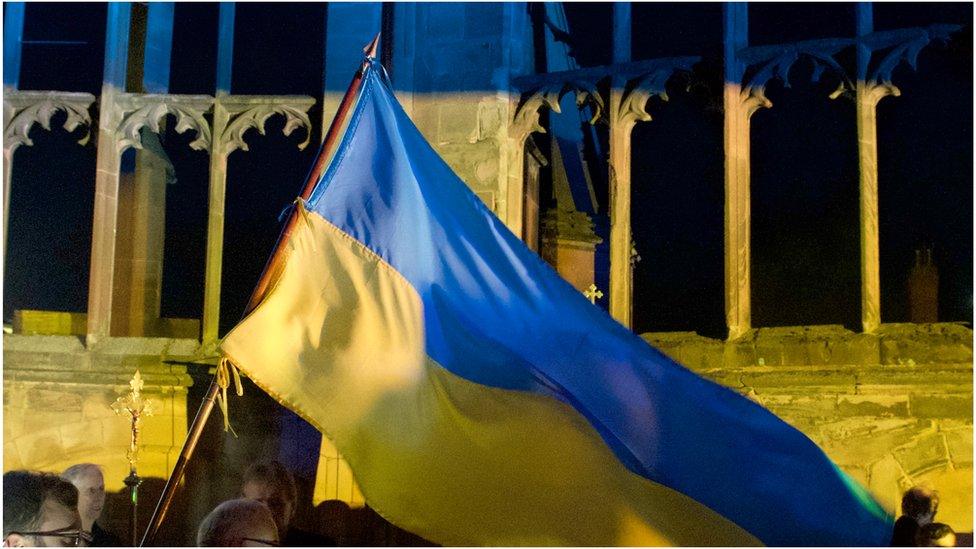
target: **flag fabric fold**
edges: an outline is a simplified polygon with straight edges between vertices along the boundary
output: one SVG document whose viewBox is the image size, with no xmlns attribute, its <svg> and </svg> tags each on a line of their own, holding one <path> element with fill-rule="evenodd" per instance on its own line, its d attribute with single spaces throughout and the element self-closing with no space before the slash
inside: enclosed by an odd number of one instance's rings
<svg viewBox="0 0 976 549">
<path fill-rule="evenodd" d="M 755 403 L 676 364 L 594 306 L 516 238 L 442 161 L 402 110 L 378 67 L 367 68 L 355 109 L 327 170 L 301 208 L 306 215 L 286 242 L 284 263 L 261 302 L 222 342 L 222 352 L 260 386 L 328 435 L 348 460 L 369 504 L 393 522 L 437 543 L 463 545 L 887 545 L 891 519 L 863 488 L 844 474 L 807 437 Z"/>
</svg>

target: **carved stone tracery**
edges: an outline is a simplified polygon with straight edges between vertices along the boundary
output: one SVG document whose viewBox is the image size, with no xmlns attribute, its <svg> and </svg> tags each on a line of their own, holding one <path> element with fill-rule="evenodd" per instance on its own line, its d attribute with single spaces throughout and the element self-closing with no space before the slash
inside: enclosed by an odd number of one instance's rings
<svg viewBox="0 0 976 549">
<path fill-rule="evenodd" d="M 196 132 L 196 138 L 188 145 L 195 150 L 209 150 L 211 143 L 211 128 L 204 115 L 210 110 L 214 100 L 212 96 L 204 95 L 177 95 L 124 93 L 116 96 L 114 103 L 111 107 L 116 112 L 110 113 L 118 122 L 115 132 L 117 150 L 120 154 L 130 147 L 138 149 L 143 148 L 140 132 L 144 128 L 158 134 L 162 130 L 160 125 L 167 115 L 173 115 L 176 119 L 175 131 L 182 134 L 191 129 Z"/>
<path fill-rule="evenodd" d="M 571 79 L 563 81 L 559 80 L 543 83 L 522 93 L 513 118 L 510 134 L 518 143 L 524 143 L 531 133 L 546 133 L 545 129 L 540 123 L 540 116 L 543 108 L 547 107 L 556 114 L 561 112 L 560 102 L 567 93 L 572 92 L 576 94 L 576 104 L 580 107 L 586 104 L 590 105 L 594 114 L 590 120 L 591 125 L 604 118 L 605 104 L 603 97 L 597 89 L 595 82 L 579 79 Z"/>
<path fill-rule="evenodd" d="M 789 73 L 798 60 L 805 58 L 812 62 L 811 82 L 818 82 L 822 75 L 829 69 L 831 73 L 840 78 L 840 84 L 830 97 L 847 90 L 853 90 L 854 86 L 844 70 L 835 58 L 837 54 L 856 43 L 854 39 L 819 39 L 780 45 L 747 47 L 737 52 L 738 59 L 744 63 L 751 76 L 742 82 L 741 99 L 749 117 L 760 108 L 771 108 L 773 103 L 765 96 L 766 87 L 771 79 L 777 78 L 783 82 L 784 87 L 790 88 Z"/>
<path fill-rule="evenodd" d="M 875 104 L 886 96 L 898 96 L 902 93 L 892 82 L 892 73 L 902 61 L 907 63 L 913 70 L 917 70 L 917 57 L 922 49 L 933 42 L 947 42 L 951 34 L 960 31 L 961 27 L 957 25 L 936 24 L 928 27 L 892 30 L 871 33 L 858 40 L 858 46 L 867 50 L 868 57 L 873 57 L 877 53 L 887 51 L 873 69 L 866 67 L 857 77 L 865 83 L 869 94 L 869 100 Z"/>
<path fill-rule="evenodd" d="M 281 132 L 286 136 L 290 136 L 296 129 L 304 128 L 306 132 L 305 140 L 297 146 L 303 151 L 311 141 L 311 124 L 307 112 L 315 102 L 314 98 L 302 96 L 222 96 L 217 99 L 216 108 L 224 110 L 228 118 L 219 138 L 222 154 L 229 154 L 237 149 L 248 152 L 249 148 L 244 138 L 247 130 L 254 129 L 260 134 L 265 135 L 266 121 L 276 114 L 285 117 L 285 124 Z"/>
<path fill-rule="evenodd" d="M 263 136 L 267 120 L 277 114 L 286 117 L 283 135 L 288 136 L 301 127 L 306 130 L 305 140 L 298 145 L 301 150 L 309 144 L 311 123 L 306 111 L 316 102 L 313 98 L 302 96 L 225 96 L 217 98 L 207 95 L 167 95 L 126 93 L 116 96 L 116 110 L 114 114 L 119 122 L 115 133 L 120 153 L 130 147 L 142 149 L 141 130 L 147 129 L 155 133 L 160 133 L 162 122 L 168 114 L 176 118 L 175 130 L 181 134 L 189 130 L 196 131 L 196 138 L 188 144 L 195 150 L 212 150 L 213 127 L 206 117 L 214 109 L 221 109 L 227 117 L 227 122 L 216 128 L 219 132 L 220 151 L 225 155 L 237 150 L 250 150 L 244 138 L 248 130 L 255 129 Z"/>
<path fill-rule="evenodd" d="M 73 132 L 81 126 L 85 130 L 78 143 L 85 146 L 90 138 L 92 121 L 89 110 L 95 99 L 93 95 L 85 93 L 50 91 L 21 91 L 5 88 L 3 103 L 3 154 L 4 158 L 3 171 L 3 260 L 5 264 L 5 251 L 11 189 L 12 167 L 14 152 L 22 145 L 30 146 L 34 144 L 29 135 L 31 130 L 37 123 L 47 130 L 51 130 L 51 121 L 56 112 L 63 111 L 66 115 L 63 126 L 66 131 Z"/>
<path fill-rule="evenodd" d="M 46 91 L 27 91 L 5 90 L 3 105 L 4 126 L 3 143 L 5 153 L 10 154 L 21 145 L 31 146 L 33 143 L 28 134 L 35 124 L 39 124 L 45 129 L 49 131 L 52 118 L 57 111 L 62 111 L 67 115 L 62 127 L 67 131 L 73 132 L 80 127 L 85 128 L 85 132 L 79 140 L 79 144 L 86 145 L 90 138 L 90 129 L 92 121 L 89 109 L 95 98 L 92 94 L 85 93 Z"/>
<path fill-rule="evenodd" d="M 645 110 L 647 100 L 656 95 L 667 101 L 665 83 L 677 72 L 689 70 L 700 60 L 697 56 L 648 60 L 616 65 L 532 75 L 516 79 L 514 85 L 521 95 L 513 120 L 511 136 L 521 142 L 532 132 L 546 133 L 539 123 L 539 115 L 542 108 L 547 107 L 555 113 L 561 112 L 559 104 L 562 98 L 571 91 L 575 93 L 577 106 L 589 105 L 593 113 L 589 123 L 632 123 L 651 120 L 650 114 Z M 624 90 L 617 118 L 611 121 L 608 111 L 611 90 L 616 88 Z"/>
<path fill-rule="evenodd" d="M 761 108 L 770 108 L 772 104 L 765 94 L 767 84 L 774 78 L 781 80 L 786 88 L 790 87 L 789 74 L 796 62 L 804 57 L 814 65 L 810 77 L 815 84 L 828 71 L 840 80 L 838 87 L 828 96 L 833 99 L 843 96 L 853 97 L 856 87 L 856 80 L 863 81 L 868 87 L 875 102 L 888 95 L 897 96 L 901 93 L 892 83 L 892 72 L 902 62 L 906 62 L 914 71 L 920 50 L 934 41 L 946 42 L 951 34 L 962 29 L 957 25 L 938 24 L 927 27 L 874 32 L 860 38 L 832 38 L 802 41 L 788 44 L 745 47 L 737 53 L 738 60 L 744 63 L 750 76 L 743 79 L 741 97 L 749 116 Z M 837 54 L 852 46 L 865 47 L 869 56 L 879 52 L 888 51 L 871 71 L 860 71 L 853 79 L 836 59 Z"/>
</svg>

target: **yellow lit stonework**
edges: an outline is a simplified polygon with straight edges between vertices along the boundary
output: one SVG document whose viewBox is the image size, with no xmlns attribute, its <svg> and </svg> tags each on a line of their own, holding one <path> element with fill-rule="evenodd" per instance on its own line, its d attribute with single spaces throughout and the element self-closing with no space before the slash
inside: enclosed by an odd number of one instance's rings
<svg viewBox="0 0 976 549">
<path fill-rule="evenodd" d="M 914 485 L 927 484 L 941 492 L 939 519 L 961 532 L 972 531 L 973 421 L 972 330 L 957 324 L 882 324 L 875 334 L 853 333 L 839 326 L 809 326 L 753 329 L 736 342 L 723 342 L 688 332 L 643 334 L 646 340 L 696 372 L 752 398 L 809 436 L 845 471 L 869 489 L 890 512 L 897 514 L 902 492 Z"/>
<path fill-rule="evenodd" d="M 106 489 L 114 492 L 123 488 L 122 481 L 129 472 L 126 454 L 131 435 L 130 422 L 114 413 L 110 405 L 130 389 L 129 382 L 137 366 L 144 380 L 143 396 L 152 399 L 156 405 L 155 416 L 142 418 L 140 431 L 139 474 L 143 477 L 168 478 L 186 434 L 186 395 L 190 380 L 183 366 L 167 364 L 162 360 L 185 360 L 198 346 L 197 341 L 141 338 L 116 338 L 107 340 L 96 350 L 86 350 L 78 337 L 5 334 L 3 344 L 4 366 L 3 414 L 4 470 L 29 469 L 59 473 L 71 465 L 82 462 L 96 463 L 104 468 Z"/>
</svg>

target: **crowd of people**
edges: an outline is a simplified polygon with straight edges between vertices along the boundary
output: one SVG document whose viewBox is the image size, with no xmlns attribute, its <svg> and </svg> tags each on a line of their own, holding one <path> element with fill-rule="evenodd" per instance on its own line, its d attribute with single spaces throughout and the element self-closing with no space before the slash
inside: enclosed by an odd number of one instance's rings
<svg viewBox="0 0 976 549">
<path fill-rule="evenodd" d="M 84 463 L 70 467 L 60 475 L 26 471 L 11 471 L 3 475 L 3 545 L 12 547 L 35 546 L 75 547 L 80 546 L 123 546 L 120 538 L 105 530 L 98 522 L 105 503 L 104 479 L 100 466 Z M 252 465 L 244 472 L 239 498 L 220 503 L 200 522 L 195 542 L 201 547 L 285 546 L 290 547 L 336 546 L 335 540 L 297 528 L 292 524 L 297 504 L 297 490 L 293 475 L 278 461 L 262 461 Z M 936 491 L 916 486 L 906 492 L 902 500 L 902 516 L 895 522 L 891 546 L 951 547 L 956 545 L 956 534 L 947 524 L 934 522 L 940 499 Z"/>
<path fill-rule="evenodd" d="M 896 520 L 891 545 L 897 547 L 919 546 L 924 547 L 952 547 L 956 545 L 956 534 L 947 524 L 933 522 L 939 506 L 939 496 L 937 492 L 923 487 L 914 487 L 906 492 L 902 499 L 902 516 Z"/>
<path fill-rule="evenodd" d="M 3 475 L 3 545 L 11 547 L 73 547 L 84 546 L 109 547 L 126 546 L 120 538 L 104 529 L 98 522 L 105 504 L 105 489 L 103 473 L 99 465 L 84 463 L 71 466 L 61 474 L 26 471 L 11 471 Z M 244 474 L 239 498 L 221 503 L 202 520 L 197 531 L 197 546 L 206 547 L 269 546 L 310 547 L 336 546 L 336 540 L 297 528 L 292 523 L 297 507 L 297 490 L 294 478 L 282 464 L 276 461 L 263 461 L 252 464 Z"/>
</svg>

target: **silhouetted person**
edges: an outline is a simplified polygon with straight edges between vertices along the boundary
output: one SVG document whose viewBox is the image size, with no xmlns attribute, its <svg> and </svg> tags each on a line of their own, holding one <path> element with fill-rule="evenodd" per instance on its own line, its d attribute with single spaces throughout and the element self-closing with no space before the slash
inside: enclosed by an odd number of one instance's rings
<svg viewBox="0 0 976 549">
<path fill-rule="evenodd" d="M 249 499 L 236 499 L 221 503 L 202 520 L 197 533 L 197 545 L 201 547 L 266 547 L 279 545 L 278 533 L 271 512 L 264 504 Z"/>
<path fill-rule="evenodd" d="M 242 497 L 264 503 L 272 513 L 282 541 L 282 546 L 293 547 L 307 547 L 336 546 L 335 540 L 290 526 L 296 512 L 297 490 L 293 476 L 279 461 L 270 460 L 254 463 L 248 468 L 243 477 Z"/>
<path fill-rule="evenodd" d="M 22 471 L 11 471 L 3 475 L 3 545 L 12 547 L 39 546 L 70 547 L 87 545 L 91 540 L 91 534 L 82 529 L 81 519 L 77 509 L 78 491 L 72 484 L 53 474 Z"/>
<path fill-rule="evenodd" d="M 913 487 L 905 493 L 902 499 L 902 510 L 903 514 L 895 523 L 891 545 L 897 547 L 906 547 L 915 546 L 917 533 L 920 528 L 932 522 L 938 509 L 939 499 L 938 492 L 922 487 Z"/>
<path fill-rule="evenodd" d="M 941 523 L 930 523 L 919 528 L 916 534 L 916 545 L 920 547 L 954 547 L 956 544 L 956 537 L 952 528 L 945 524 Z"/>
<path fill-rule="evenodd" d="M 82 522 L 82 528 L 92 534 L 91 546 L 100 547 L 117 547 L 123 545 L 120 538 L 102 528 L 97 522 L 104 508 L 105 500 L 104 477 L 101 469 L 98 465 L 90 463 L 82 463 L 71 466 L 62 473 L 61 477 L 73 484 L 78 491 L 78 509 Z"/>
</svg>

